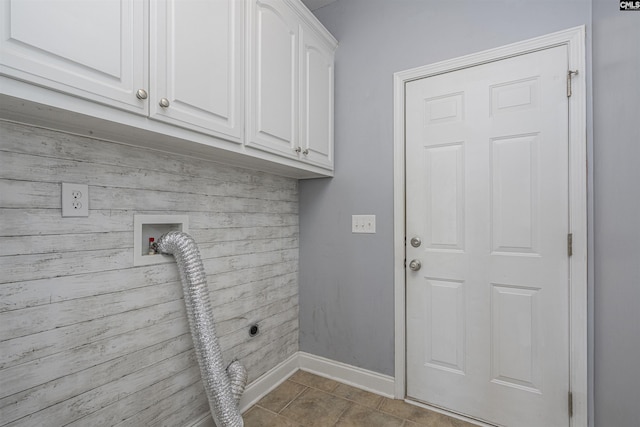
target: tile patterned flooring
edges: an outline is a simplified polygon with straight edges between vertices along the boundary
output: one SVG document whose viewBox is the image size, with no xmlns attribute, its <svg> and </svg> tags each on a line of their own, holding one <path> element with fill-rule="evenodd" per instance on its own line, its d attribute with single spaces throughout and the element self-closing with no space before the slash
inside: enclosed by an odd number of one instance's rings
<svg viewBox="0 0 640 427">
<path fill-rule="evenodd" d="M 396 400 L 391 399 L 303 371 L 299 370 L 243 414 L 245 427 L 419 427 L 476 427 L 472 424 Z"/>
</svg>

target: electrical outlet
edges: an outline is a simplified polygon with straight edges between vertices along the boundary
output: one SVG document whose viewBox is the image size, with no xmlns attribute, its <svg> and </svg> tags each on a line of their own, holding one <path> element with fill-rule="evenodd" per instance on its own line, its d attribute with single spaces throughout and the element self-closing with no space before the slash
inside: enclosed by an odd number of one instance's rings
<svg viewBox="0 0 640 427">
<path fill-rule="evenodd" d="M 375 215 L 352 215 L 352 233 L 365 233 L 376 234 Z"/>
<path fill-rule="evenodd" d="M 62 183 L 62 217 L 88 217 L 89 213 L 88 209 L 89 205 L 89 198 L 88 185 L 67 183 Z"/>
</svg>

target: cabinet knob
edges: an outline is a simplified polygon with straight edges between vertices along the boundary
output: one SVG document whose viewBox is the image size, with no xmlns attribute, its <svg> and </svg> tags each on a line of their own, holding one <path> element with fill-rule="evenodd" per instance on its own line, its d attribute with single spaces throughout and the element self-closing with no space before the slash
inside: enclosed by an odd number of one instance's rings
<svg viewBox="0 0 640 427">
<path fill-rule="evenodd" d="M 306 149 L 301 153 L 306 156 L 307 155 L 309 154 L 309 150 L 307 149 Z"/>
<path fill-rule="evenodd" d="M 298 147 L 293 150 L 297 153 L 300 153 L 302 151 L 301 147 Z"/>
<path fill-rule="evenodd" d="M 148 95 L 146 91 L 143 89 L 138 89 L 136 92 L 136 97 L 141 100 L 147 99 Z"/>
<path fill-rule="evenodd" d="M 165 108 L 169 107 L 170 103 L 168 99 L 166 98 L 161 98 L 159 104 L 161 107 Z"/>
</svg>

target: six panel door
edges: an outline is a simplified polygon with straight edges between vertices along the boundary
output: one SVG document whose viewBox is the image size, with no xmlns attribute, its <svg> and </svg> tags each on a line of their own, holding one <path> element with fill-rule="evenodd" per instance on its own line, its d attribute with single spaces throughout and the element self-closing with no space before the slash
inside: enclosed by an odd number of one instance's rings
<svg viewBox="0 0 640 427">
<path fill-rule="evenodd" d="M 562 46 L 410 82 L 406 87 L 406 154 L 407 262 L 415 258 L 423 263 L 420 271 L 407 271 L 407 393 L 409 397 L 498 425 L 525 427 L 568 426 L 569 356 L 569 323 L 567 238 L 568 228 L 568 103 L 566 95 L 567 49 Z M 421 237 L 422 244 L 415 248 L 408 243 L 413 236 Z"/>
</svg>

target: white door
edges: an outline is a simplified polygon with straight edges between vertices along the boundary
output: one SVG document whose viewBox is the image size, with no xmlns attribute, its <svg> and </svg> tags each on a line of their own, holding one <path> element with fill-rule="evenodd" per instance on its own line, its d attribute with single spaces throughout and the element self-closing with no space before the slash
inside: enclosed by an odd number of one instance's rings
<svg viewBox="0 0 640 427">
<path fill-rule="evenodd" d="M 567 48 L 562 46 L 410 82 L 406 86 L 406 199 L 407 267 L 413 258 L 423 265 L 417 272 L 407 268 L 407 396 L 497 425 L 520 427 L 568 426 L 569 357 L 568 248 L 568 104 L 566 92 Z M 418 248 L 410 244 L 413 236 L 422 239 Z"/>
<path fill-rule="evenodd" d="M 74 1 L 70 2 L 8 0 L 0 3 L 0 54 L 2 58 L 0 73 L 21 80 L 141 114 L 147 115 L 147 101 L 135 97 L 138 89 L 147 90 L 147 11 L 145 2 L 133 0 Z"/>
<path fill-rule="evenodd" d="M 150 110 L 151 118 L 217 136 L 240 143 L 242 139 L 243 122 L 244 30 L 244 2 L 233 0 L 159 0 L 151 2 L 151 21 Z"/>
</svg>

